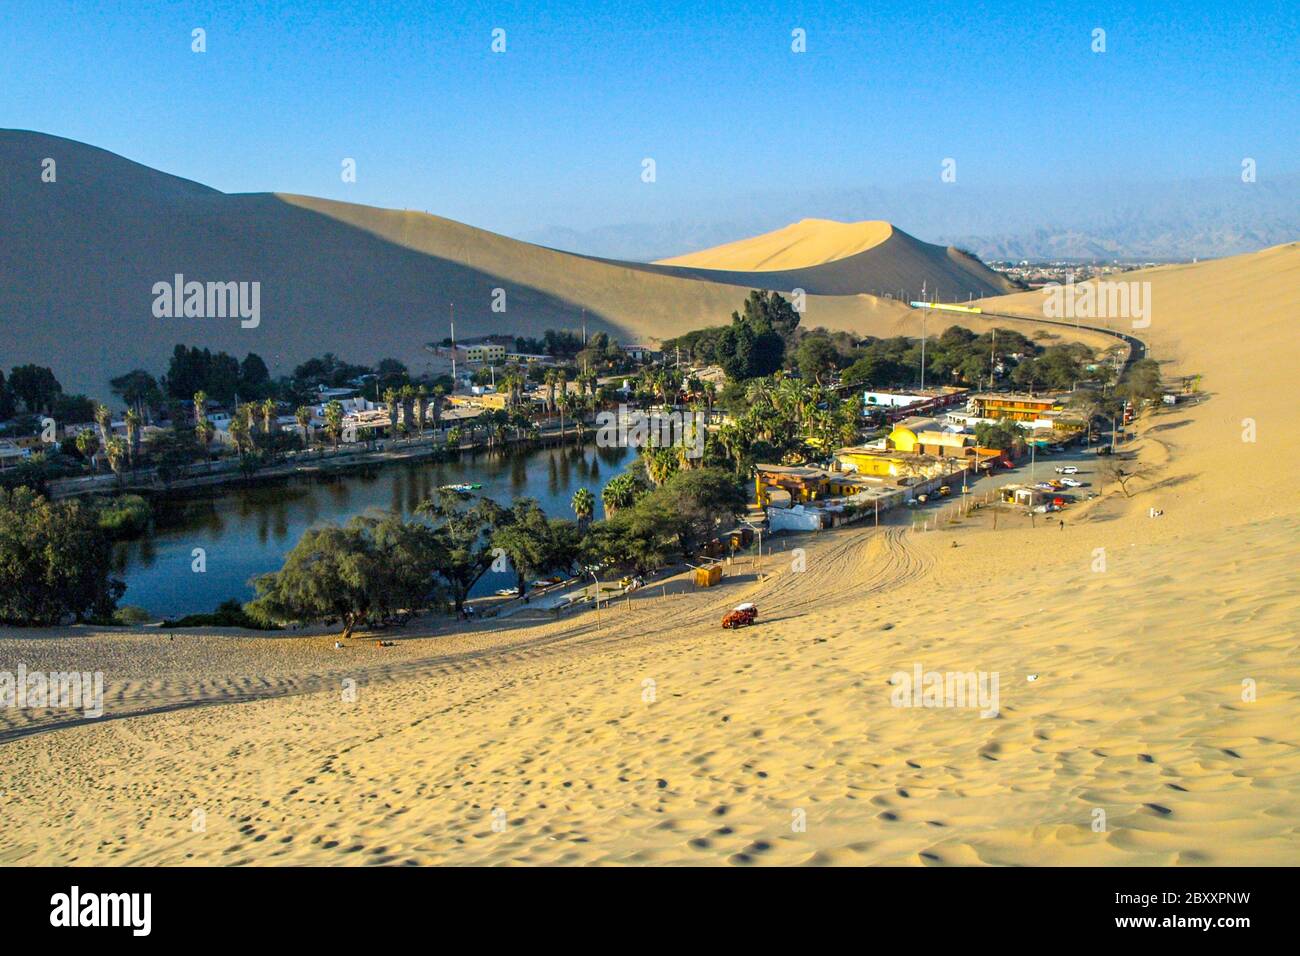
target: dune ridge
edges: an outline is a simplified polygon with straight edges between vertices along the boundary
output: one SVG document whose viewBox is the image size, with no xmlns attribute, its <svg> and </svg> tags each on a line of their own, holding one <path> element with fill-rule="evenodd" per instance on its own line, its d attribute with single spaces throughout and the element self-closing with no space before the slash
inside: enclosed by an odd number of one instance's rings
<svg viewBox="0 0 1300 956">
<path fill-rule="evenodd" d="M 108 379 L 136 367 L 162 372 L 175 343 L 196 344 L 238 355 L 256 351 L 278 375 L 326 348 L 353 361 L 370 363 L 393 356 L 419 372 L 430 368 L 424 343 L 446 336 L 452 303 L 460 336 L 500 333 L 536 336 L 548 328 L 575 328 L 583 321 L 626 342 L 658 341 L 702 326 L 726 323 L 752 287 L 808 292 L 804 323 L 866 334 L 892 334 L 915 317 L 897 297 L 948 274 L 947 291 L 960 298 L 1003 291 L 991 269 L 897 234 L 878 249 L 808 268 L 753 273 L 711 271 L 600 259 L 532 245 L 422 212 L 380 209 L 326 199 L 275 193 L 225 194 L 74 141 L 30 131 L 0 130 L 0 315 L 0 351 L 9 365 L 30 362 L 53 366 L 65 390 L 111 401 Z M 200 281 L 259 281 L 263 321 L 253 330 L 225 318 L 154 318 L 152 286 L 179 273 Z M 38 175 L 45 156 L 58 161 L 58 181 L 44 184 Z M 492 311 L 496 288 L 506 291 L 506 312 Z M 115 368 L 103 362 L 103 342 L 112 340 Z"/>
<path fill-rule="evenodd" d="M 895 230 L 889 222 L 869 220 L 849 223 L 826 219 L 807 218 L 771 232 L 695 252 L 656 261 L 659 265 L 678 265 L 730 271 L 772 271 L 820 265 L 864 252 L 889 240 Z"/>
</svg>

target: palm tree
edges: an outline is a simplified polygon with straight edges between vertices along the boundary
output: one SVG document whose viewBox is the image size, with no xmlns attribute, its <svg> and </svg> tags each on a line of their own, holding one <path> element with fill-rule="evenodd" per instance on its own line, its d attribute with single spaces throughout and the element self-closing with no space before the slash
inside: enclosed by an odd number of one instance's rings
<svg viewBox="0 0 1300 956">
<path fill-rule="evenodd" d="M 100 444 L 98 435 L 92 429 L 86 429 L 78 433 L 75 443 L 78 450 L 89 464 L 98 452 Z M 94 467 L 98 470 L 97 462 Z"/>
<path fill-rule="evenodd" d="M 204 430 L 203 425 L 208 419 L 208 393 L 201 390 L 194 393 L 194 435 L 199 441 L 199 445 L 208 445 L 203 439 Z"/>
<path fill-rule="evenodd" d="M 416 426 L 418 434 L 422 436 L 424 430 L 429 398 L 429 391 L 426 385 L 421 384 L 416 391 L 415 402 Z"/>
<path fill-rule="evenodd" d="M 127 450 L 130 466 L 134 470 L 136 466 L 140 448 L 141 438 L 142 419 L 138 411 L 134 407 L 126 411 L 125 421 L 127 436 Z"/>
<path fill-rule="evenodd" d="M 342 436 L 344 415 L 343 406 L 335 400 L 328 403 L 324 409 L 327 433 L 333 441 L 335 448 L 337 449 Z"/>
<path fill-rule="evenodd" d="M 402 387 L 399 394 L 402 408 L 402 424 L 403 432 L 408 433 L 413 430 L 412 421 L 414 414 L 413 408 L 416 394 L 413 386 L 407 384 Z"/>
<path fill-rule="evenodd" d="M 433 426 L 436 430 L 441 428 L 441 412 L 442 400 L 445 393 L 443 386 L 437 384 L 432 391 L 430 410 Z"/>
<path fill-rule="evenodd" d="M 544 382 L 547 388 L 546 399 L 546 410 L 548 415 L 555 414 L 557 373 L 556 369 L 552 368 L 548 368 L 544 374 Z"/>
<path fill-rule="evenodd" d="M 238 454 L 243 455 L 245 448 L 245 444 L 250 442 L 251 430 L 247 415 L 239 408 L 236 413 L 231 419 L 229 427 L 229 433 Z"/>
<path fill-rule="evenodd" d="M 585 530 L 591 519 L 594 512 L 595 496 L 587 487 L 580 487 L 573 494 L 571 504 L 580 530 Z"/>
<path fill-rule="evenodd" d="M 273 420 L 276 416 L 276 403 L 272 398 L 268 397 L 260 404 L 260 409 L 262 417 L 264 434 L 269 438 L 271 434 Z"/>
<path fill-rule="evenodd" d="M 203 450 L 204 458 L 209 464 L 210 471 L 210 446 L 216 432 L 216 429 L 212 422 L 208 421 L 205 417 L 196 427 L 195 434 Z"/>
<path fill-rule="evenodd" d="M 122 466 L 128 454 L 128 445 L 122 438 L 114 436 L 107 441 L 106 452 L 110 466 L 120 483 Z"/>
<path fill-rule="evenodd" d="M 565 423 L 565 415 L 566 409 L 570 406 L 571 398 L 567 391 L 562 391 L 557 398 L 557 404 L 559 409 L 560 419 L 560 438 L 562 443 L 564 439 Z M 560 384 L 563 385 L 563 371 L 559 372 L 561 377 Z"/>
<path fill-rule="evenodd" d="M 397 405 L 398 393 L 396 389 L 390 387 L 383 393 L 383 399 L 386 404 L 390 423 L 390 438 L 396 438 L 397 433 L 398 411 Z"/>
<path fill-rule="evenodd" d="M 626 508 L 634 504 L 642 487 L 631 473 L 624 472 L 611 480 L 602 491 L 601 497 L 606 517 L 610 517 L 620 508 Z"/>
<path fill-rule="evenodd" d="M 106 449 L 111 435 L 111 413 L 107 406 L 101 403 L 95 406 L 94 416 L 100 432 L 101 445 Z"/>
<path fill-rule="evenodd" d="M 310 406 L 300 406 L 296 409 L 295 416 L 298 425 L 301 431 L 304 448 L 308 446 L 309 436 L 308 431 L 313 413 Z"/>
</svg>

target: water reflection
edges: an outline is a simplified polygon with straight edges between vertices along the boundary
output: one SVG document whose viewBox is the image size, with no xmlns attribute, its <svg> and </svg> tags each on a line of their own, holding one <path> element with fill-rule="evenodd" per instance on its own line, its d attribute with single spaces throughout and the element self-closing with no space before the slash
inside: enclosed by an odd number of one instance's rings
<svg viewBox="0 0 1300 956">
<path fill-rule="evenodd" d="M 211 610 L 231 596 L 244 601 L 252 596 L 250 577 L 279 568 L 285 555 L 309 527 L 327 521 L 339 523 L 371 509 L 389 509 L 410 515 L 443 484 L 481 483 L 480 492 L 507 506 L 518 497 L 534 497 L 553 516 L 572 519 L 571 495 L 579 486 L 589 487 L 598 498 L 605 482 L 620 472 L 632 453 L 626 448 L 597 449 L 590 445 L 585 448 L 549 448 L 517 453 L 482 454 L 455 462 L 402 464 L 339 475 L 314 476 L 155 500 L 155 528 L 152 537 L 119 544 L 114 553 L 115 567 L 128 586 L 122 602 L 142 606 L 154 613 L 172 616 Z M 486 593 L 514 582 L 488 573 L 474 593 Z M 206 550 L 206 569 L 201 573 L 191 570 L 191 551 L 198 546 Z"/>
</svg>

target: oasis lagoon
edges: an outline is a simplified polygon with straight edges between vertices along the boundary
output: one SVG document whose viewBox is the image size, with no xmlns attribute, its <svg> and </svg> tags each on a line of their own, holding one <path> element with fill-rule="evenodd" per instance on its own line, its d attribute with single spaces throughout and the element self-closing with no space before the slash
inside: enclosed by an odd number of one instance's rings
<svg viewBox="0 0 1300 956">
<path fill-rule="evenodd" d="M 308 527 L 326 523 L 344 524 L 351 517 L 373 510 L 389 510 L 407 515 L 445 484 L 481 484 L 475 492 L 508 507 L 517 498 L 534 497 L 549 516 L 572 519 L 571 497 L 579 487 L 588 487 L 597 498 L 597 517 L 601 516 L 600 495 L 608 481 L 624 470 L 636 450 L 627 447 L 601 448 L 562 446 L 466 454 L 458 461 L 389 463 L 331 476 L 296 477 L 279 481 L 221 488 L 208 493 L 154 498 L 154 528 L 141 538 L 119 543 L 115 557 L 118 575 L 128 586 L 119 604 L 142 607 L 155 616 L 171 618 L 214 610 L 221 602 L 234 598 L 242 603 L 255 596 L 250 578 L 277 569 Z M 470 595 L 481 597 L 515 584 L 513 574 L 487 572 Z"/>
</svg>

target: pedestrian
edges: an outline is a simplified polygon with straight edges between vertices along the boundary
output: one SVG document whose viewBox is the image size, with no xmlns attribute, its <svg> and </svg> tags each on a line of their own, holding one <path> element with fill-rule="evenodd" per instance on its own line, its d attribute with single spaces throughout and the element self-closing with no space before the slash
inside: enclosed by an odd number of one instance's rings
<svg viewBox="0 0 1300 956">
<path fill-rule="evenodd" d="M 1059 522 L 1060 528 L 1063 532 L 1065 525 L 1064 527 L 1064 522 L 1065 521 L 1061 520 Z"/>
</svg>

